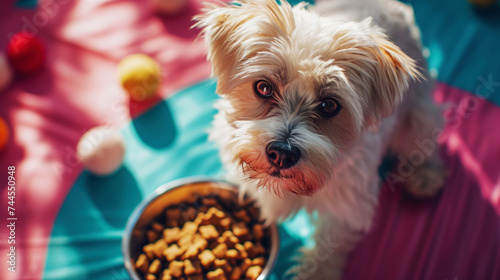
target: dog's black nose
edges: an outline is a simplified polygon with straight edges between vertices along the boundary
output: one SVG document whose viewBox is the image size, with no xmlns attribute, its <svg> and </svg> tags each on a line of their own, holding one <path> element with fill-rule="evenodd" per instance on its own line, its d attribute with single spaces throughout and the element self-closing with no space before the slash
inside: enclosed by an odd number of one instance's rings
<svg viewBox="0 0 500 280">
<path fill-rule="evenodd" d="M 274 141 L 267 145 L 266 150 L 268 160 L 272 165 L 281 169 L 287 169 L 295 165 L 300 158 L 300 150 L 287 142 L 278 141 Z"/>
</svg>

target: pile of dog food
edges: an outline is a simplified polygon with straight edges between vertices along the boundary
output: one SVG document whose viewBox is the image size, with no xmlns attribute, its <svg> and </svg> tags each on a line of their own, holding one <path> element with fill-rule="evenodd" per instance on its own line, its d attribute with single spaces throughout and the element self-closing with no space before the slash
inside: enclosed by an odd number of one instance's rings
<svg viewBox="0 0 500 280">
<path fill-rule="evenodd" d="M 213 195 L 198 198 L 194 203 L 189 204 L 185 203 L 168 207 L 165 211 L 165 217 L 151 223 L 150 228 L 146 234 L 147 243 L 143 248 L 142 252 L 135 261 L 135 269 L 147 280 L 171 280 L 175 279 L 196 280 L 236 280 L 243 279 L 254 280 L 258 278 L 267 262 L 271 242 L 269 231 L 259 219 L 259 211 L 251 201 L 238 205 L 235 201 L 222 199 Z"/>
</svg>

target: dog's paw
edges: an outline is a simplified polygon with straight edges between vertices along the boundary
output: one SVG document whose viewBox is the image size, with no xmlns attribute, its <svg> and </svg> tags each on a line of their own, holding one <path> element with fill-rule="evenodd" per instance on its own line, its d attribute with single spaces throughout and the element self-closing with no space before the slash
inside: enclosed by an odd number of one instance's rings
<svg viewBox="0 0 500 280">
<path fill-rule="evenodd" d="M 447 175 L 447 173 L 442 162 L 438 159 L 429 159 L 422 164 L 415 167 L 414 171 L 408 178 L 405 185 L 405 188 L 408 193 L 415 198 L 422 199 L 431 198 L 436 196 L 442 188 Z"/>
</svg>

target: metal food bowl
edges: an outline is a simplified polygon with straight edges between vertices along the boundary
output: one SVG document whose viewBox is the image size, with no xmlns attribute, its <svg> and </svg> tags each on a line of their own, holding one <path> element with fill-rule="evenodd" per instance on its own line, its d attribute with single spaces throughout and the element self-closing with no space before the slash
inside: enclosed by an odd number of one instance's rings
<svg viewBox="0 0 500 280">
<path fill-rule="evenodd" d="M 223 199 L 238 200 L 238 190 L 237 186 L 221 181 L 216 181 L 210 178 L 189 178 L 172 181 L 159 187 L 150 195 L 139 204 L 132 213 L 128 220 L 122 240 L 122 250 L 125 266 L 131 278 L 135 280 L 144 280 L 136 271 L 133 264 L 138 256 L 142 251 L 142 247 L 147 243 L 146 238 L 146 232 L 149 228 L 150 224 L 164 214 L 165 209 L 169 206 L 185 203 L 193 203 L 199 196 L 216 195 Z M 274 223 L 269 226 L 270 234 L 270 241 L 269 256 L 261 274 L 257 280 L 262 280 L 267 279 L 275 264 L 278 256 L 279 240 L 279 236 L 277 227 Z"/>
</svg>

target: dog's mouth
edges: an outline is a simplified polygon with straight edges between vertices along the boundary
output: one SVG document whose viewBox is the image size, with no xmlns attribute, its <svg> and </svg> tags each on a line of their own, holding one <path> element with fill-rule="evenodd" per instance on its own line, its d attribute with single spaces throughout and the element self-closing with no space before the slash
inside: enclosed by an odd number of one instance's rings
<svg viewBox="0 0 500 280">
<path fill-rule="evenodd" d="M 267 188 L 281 197 L 284 191 L 292 193 L 299 196 L 312 196 L 315 192 L 316 188 L 304 178 L 305 176 L 297 168 L 285 169 L 281 169 L 274 167 L 269 167 L 269 166 L 257 168 L 249 162 L 243 161 L 241 163 L 245 174 L 247 178 L 257 180 L 259 181 L 259 186 Z"/>
<path fill-rule="evenodd" d="M 276 167 L 270 166 L 256 166 L 242 158 L 241 157 L 241 162 L 242 168 L 245 173 L 254 173 L 262 175 L 268 175 L 271 177 L 279 179 L 292 179 L 294 178 L 292 169 L 288 169 L 284 170 Z"/>
</svg>

